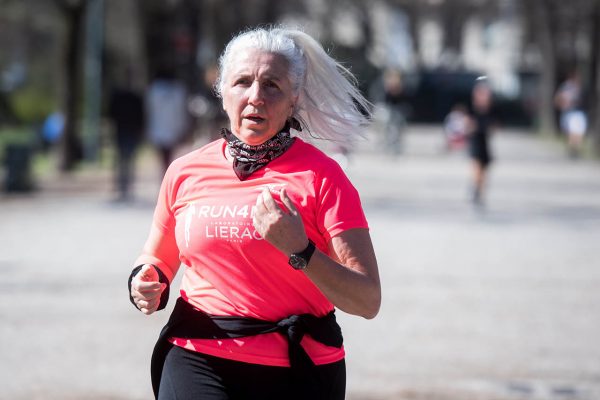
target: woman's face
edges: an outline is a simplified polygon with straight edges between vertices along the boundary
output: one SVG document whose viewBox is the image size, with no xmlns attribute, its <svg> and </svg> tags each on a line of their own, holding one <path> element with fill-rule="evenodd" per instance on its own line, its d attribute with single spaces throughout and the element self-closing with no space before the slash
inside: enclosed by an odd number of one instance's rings
<svg viewBox="0 0 600 400">
<path fill-rule="evenodd" d="M 278 133 L 292 114 L 296 99 L 293 94 L 292 85 L 288 77 L 288 63 L 284 56 L 255 49 L 250 49 L 238 53 L 231 61 L 231 67 L 222 89 L 223 107 L 229 118 L 232 133 L 246 144 L 257 145 L 266 141 Z"/>
</svg>

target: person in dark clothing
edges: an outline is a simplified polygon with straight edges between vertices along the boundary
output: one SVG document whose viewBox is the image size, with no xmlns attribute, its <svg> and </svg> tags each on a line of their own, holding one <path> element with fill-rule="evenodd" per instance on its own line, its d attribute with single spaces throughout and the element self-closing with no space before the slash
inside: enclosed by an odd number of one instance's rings
<svg viewBox="0 0 600 400">
<path fill-rule="evenodd" d="M 127 87 L 115 87 L 110 95 L 109 110 L 109 116 L 114 125 L 115 137 L 117 152 L 115 170 L 115 181 L 118 194 L 118 199 L 123 201 L 130 199 L 131 193 L 131 186 L 133 179 L 133 168 L 135 153 L 143 137 L 145 115 L 144 110 L 144 100 L 142 95 L 131 88 Z"/>
<path fill-rule="evenodd" d="M 492 105 L 492 93 L 488 84 L 483 81 L 479 81 L 474 87 L 472 91 L 472 101 L 470 113 L 470 131 L 468 139 L 468 147 L 469 155 L 472 161 L 473 169 L 473 184 L 472 201 L 477 205 L 483 205 L 483 192 L 486 181 L 486 175 L 489 166 L 493 159 L 489 143 L 489 139 L 492 122 L 492 117 L 491 113 Z"/>
</svg>

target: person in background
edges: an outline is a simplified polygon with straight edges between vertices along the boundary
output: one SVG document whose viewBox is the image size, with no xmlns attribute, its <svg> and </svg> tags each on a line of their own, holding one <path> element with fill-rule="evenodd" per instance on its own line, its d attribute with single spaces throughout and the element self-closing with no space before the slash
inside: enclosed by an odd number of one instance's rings
<svg viewBox="0 0 600 400">
<path fill-rule="evenodd" d="M 222 129 L 220 138 L 174 161 L 165 174 L 148 238 L 129 278 L 130 301 L 143 313 L 150 314 L 165 307 L 172 280 L 182 263 L 184 267 L 179 299 L 154 349 L 151 369 L 154 394 L 159 399 L 313 399 L 342 400 L 345 396 L 346 375 L 342 334 L 334 314 L 335 309 L 370 319 L 377 315 L 381 300 L 381 288 L 376 258 L 359 195 L 339 164 L 305 140 L 315 138 L 347 142 L 360 135 L 368 122 L 368 105 L 348 71 L 326 53 L 319 43 L 302 31 L 277 28 L 248 30 L 230 41 L 221 57 L 216 87 L 229 120 L 229 129 Z"/>
<path fill-rule="evenodd" d="M 489 166 L 493 159 L 490 147 L 490 139 L 492 124 L 492 92 L 486 80 L 479 79 L 472 90 L 471 99 L 471 104 L 468 141 L 468 149 L 469 155 L 472 161 L 473 177 L 472 200 L 474 204 L 479 206 L 483 205 L 483 194 L 486 183 Z"/>
<path fill-rule="evenodd" d="M 382 152 L 395 158 L 402 153 L 402 136 L 407 125 L 407 121 L 410 112 L 410 108 L 401 70 L 394 67 L 388 67 L 383 69 L 380 76 L 371 85 L 369 89 L 369 98 L 374 103 L 373 112 L 373 118 L 375 131 L 382 133 L 381 146 Z"/>
<path fill-rule="evenodd" d="M 580 155 L 584 137 L 587 130 L 587 117 L 585 113 L 582 109 L 582 94 L 579 76 L 576 72 L 572 72 L 564 82 L 559 87 L 555 95 L 554 102 L 560 113 L 560 127 L 562 132 L 566 135 L 568 151 L 571 158 L 578 158 Z"/>
<path fill-rule="evenodd" d="M 469 128 L 469 116 L 467 108 L 464 104 L 459 103 L 454 106 L 444 120 L 443 126 L 445 145 L 445 150 L 448 151 L 460 149 L 464 147 Z"/>
<path fill-rule="evenodd" d="M 175 78 L 174 74 L 166 69 L 160 69 L 148 88 L 147 99 L 147 132 L 149 140 L 159 153 L 164 173 L 172 161 L 175 148 L 181 143 L 189 128 L 189 116 L 187 110 L 187 92 L 184 84 Z"/>
<path fill-rule="evenodd" d="M 407 106 L 402 72 L 398 69 L 394 68 L 387 68 L 383 73 L 382 80 L 383 78 L 383 105 L 385 108 L 385 113 L 383 113 L 384 125 L 384 150 L 396 158 L 402 151 L 402 136 L 407 124 L 408 107 Z"/>
<path fill-rule="evenodd" d="M 126 201 L 130 199 L 134 170 L 135 154 L 143 138 L 145 119 L 144 102 L 143 95 L 133 88 L 133 77 L 129 68 L 124 76 L 120 78 L 120 82 L 114 86 L 110 94 L 108 110 L 109 117 L 114 126 L 116 148 L 117 150 L 115 166 L 115 181 L 118 194 L 117 201 Z"/>
<path fill-rule="evenodd" d="M 65 122 L 65 118 L 63 114 L 58 111 L 54 111 L 46 117 L 42 125 L 41 130 L 42 142 L 44 151 L 48 150 L 57 144 L 60 140 L 64 130 Z"/>
</svg>

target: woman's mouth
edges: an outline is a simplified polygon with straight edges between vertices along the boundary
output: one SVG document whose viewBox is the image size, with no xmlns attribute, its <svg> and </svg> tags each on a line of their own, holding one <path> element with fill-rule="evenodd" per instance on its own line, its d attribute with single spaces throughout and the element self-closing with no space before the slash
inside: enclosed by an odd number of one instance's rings
<svg viewBox="0 0 600 400">
<path fill-rule="evenodd" d="M 261 123 L 265 121 L 265 118 L 263 118 L 257 115 L 247 115 L 249 116 L 245 116 L 244 118 L 253 122 L 254 123 Z"/>
</svg>

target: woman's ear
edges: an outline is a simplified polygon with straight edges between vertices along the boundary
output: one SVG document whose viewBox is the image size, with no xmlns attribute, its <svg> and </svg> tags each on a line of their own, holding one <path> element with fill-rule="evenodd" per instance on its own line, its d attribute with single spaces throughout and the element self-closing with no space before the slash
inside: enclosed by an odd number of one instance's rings
<svg viewBox="0 0 600 400">
<path fill-rule="evenodd" d="M 294 110 L 295 110 L 298 97 L 299 96 L 294 96 L 292 103 L 291 103 L 288 115 L 288 119 L 290 117 L 294 114 Z"/>
</svg>

